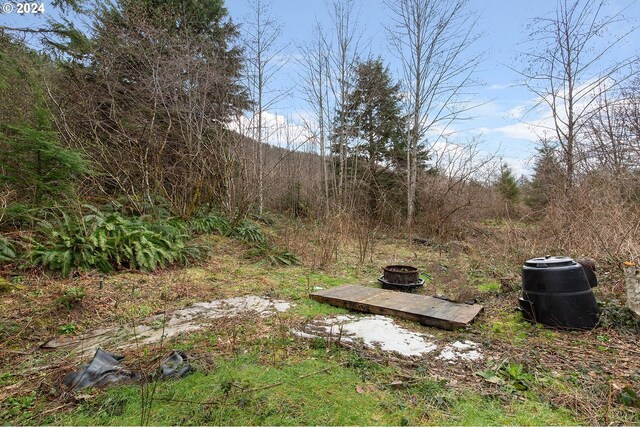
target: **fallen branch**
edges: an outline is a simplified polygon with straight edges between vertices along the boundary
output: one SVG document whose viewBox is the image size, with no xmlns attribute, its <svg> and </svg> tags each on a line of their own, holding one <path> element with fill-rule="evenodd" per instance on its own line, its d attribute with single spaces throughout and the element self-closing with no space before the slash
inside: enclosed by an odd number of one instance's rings
<svg viewBox="0 0 640 427">
<path fill-rule="evenodd" d="M 72 405 L 71 403 L 67 403 L 57 407 L 46 410 L 40 413 L 39 415 L 44 415 L 53 412 L 57 411 L 64 408 Z"/>
<path fill-rule="evenodd" d="M 267 385 L 260 387 L 244 390 L 243 391 L 249 392 L 253 392 L 267 389 L 275 387 L 284 384 L 284 380 L 279 382 Z M 297 377 L 297 379 L 301 379 L 305 378 L 325 372 L 327 372 L 331 369 L 327 367 L 323 369 L 302 375 Z"/>
<path fill-rule="evenodd" d="M 200 401 L 180 399 L 168 398 L 163 398 L 155 397 L 154 400 L 159 401 L 164 401 L 180 403 L 186 403 L 202 405 L 209 405 L 213 404 L 212 399 L 205 401 Z M 280 381 L 278 382 L 259 387 L 248 389 L 240 389 L 241 391 L 246 392 L 254 392 L 268 389 L 282 385 L 285 381 Z M 329 367 L 298 376 L 296 379 L 301 379 L 305 378 L 322 373 L 330 371 Z"/>
</svg>

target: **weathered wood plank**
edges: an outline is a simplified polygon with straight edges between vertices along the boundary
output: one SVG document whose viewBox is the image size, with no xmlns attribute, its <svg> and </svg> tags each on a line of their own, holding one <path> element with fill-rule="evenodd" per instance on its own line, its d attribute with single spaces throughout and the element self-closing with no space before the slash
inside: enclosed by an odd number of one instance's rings
<svg viewBox="0 0 640 427">
<path fill-rule="evenodd" d="M 311 298 L 317 301 L 340 307 L 362 312 L 385 315 L 391 315 L 418 322 L 425 325 L 434 326 L 445 329 L 455 329 L 463 327 L 472 322 L 484 307 L 478 304 L 470 305 L 448 301 L 428 296 L 354 285 L 346 285 L 310 293 Z"/>
</svg>

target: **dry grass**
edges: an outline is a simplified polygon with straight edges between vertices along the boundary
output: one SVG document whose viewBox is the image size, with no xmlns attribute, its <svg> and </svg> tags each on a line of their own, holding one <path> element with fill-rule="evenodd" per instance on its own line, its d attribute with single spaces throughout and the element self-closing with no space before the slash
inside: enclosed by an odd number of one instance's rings
<svg viewBox="0 0 640 427">
<path fill-rule="evenodd" d="M 185 269 L 172 269 L 151 273 L 124 272 L 109 276 L 86 274 L 70 279 L 50 278 L 40 274 L 25 275 L 19 288 L 0 297 L 4 310 L 0 315 L 0 325 L 17 325 L 17 331 L 2 336 L 0 343 L 0 362 L 13 377 L 6 385 L 0 385 L 0 397 L 24 395 L 33 390 L 50 389 L 60 390 L 60 378 L 78 363 L 60 353 L 45 353 L 37 348 L 40 343 L 57 334 L 59 325 L 73 324 L 78 326 L 78 333 L 99 326 L 110 326 L 184 307 L 192 303 L 249 294 L 288 298 L 304 305 L 308 289 L 316 283 L 309 280 L 310 274 L 325 275 L 317 277 L 350 277 L 356 282 L 374 285 L 383 265 L 410 264 L 431 275 L 433 281 L 420 291 L 426 294 L 441 294 L 454 299 L 476 298 L 486 307 L 477 322 L 466 331 L 450 332 L 427 328 L 429 333 L 448 340 L 469 339 L 479 343 L 487 358 L 484 362 L 452 365 L 434 359 L 406 360 L 357 349 L 361 356 L 375 363 L 392 366 L 398 377 L 405 382 L 417 372 L 446 381 L 448 387 L 511 399 L 509 393 L 479 377 L 476 372 L 503 360 L 522 364 L 539 379 L 534 390 L 538 398 L 554 406 L 569 409 L 585 423 L 629 422 L 629 409 L 618 403 L 619 388 L 630 385 L 638 391 L 640 374 L 636 364 L 640 342 L 638 335 L 624 329 L 600 328 L 590 332 L 564 332 L 535 327 L 519 320 L 513 311 L 518 294 L 520 265 L 528 257 L 541 254 L 536 230 L 530 225 L 508 221 L 477 226 L 466 242 L 440 242 L 427 245 L 408 245 L 403 239 L 380 239 L 362 263 L 358 240 L 342 230 L 325 224 L 279 221 L 274 239 L 303 257 L 303 267 L 276 268 L 243 259 L 244 246 L 224 238 L 213 238 L 214 252 L 205 263 Z M 270 365 L 306 357 L 311 342 L 292 338 L 289 331 L 308 317 L 296 315 L 294 311 L 259 323 L 249 316 L 219 319 L 206 331 L 183 337 L 166 345 L 185 347 L 206 368 L 211 358 L 231 358 L 246 351 L 258 352 L 260 363 Z M 604 266 L 599 271 L 600 287 L 595 290 L 599 298 L 621 297 L 621 272 L 598 260 Z M 81 304 L 69 310 L 60 308 L 55 299 L 68 287 L 84 287 L 87 293 Z M 157 347 L 127 351 L 127 361 L 148 360 L 165 351 Z M 43 393 L 51 399 L 49 409 L 63 404 L 58 394 Z M 402 326 L 424 332 L 424 327 L 404 321 Z M 485 283 L 502 284 L 506 286 L 480 290 Z"/>
</svg>

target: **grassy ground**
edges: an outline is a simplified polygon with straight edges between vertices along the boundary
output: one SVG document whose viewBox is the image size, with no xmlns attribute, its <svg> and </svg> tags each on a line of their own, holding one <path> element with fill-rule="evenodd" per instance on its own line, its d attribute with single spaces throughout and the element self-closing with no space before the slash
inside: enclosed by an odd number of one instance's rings
<svg viewBox="0 0 640 427">
<path fill-rule="evenodd" d="M 114 275 L 84 274 L 64 281 L 44 274 L 3 275 L 11 285 L 0 296 L 0 420 L 4 424 L 128 425 L 133 424 L 365 424 L 374 425 L 445 424 L 468 425 L 519 424 L 534 425 L 604 423 L 639 424 L 640 369 L 636 362 L 639 353 L 637 329 L 613 299 L 620 296 L 621 284 L 616 269 L 601 271 L 598 299 L 607 302 L 603 325 L 591 332 L 554 331 L 523 322 L 514 310 L 518 294 L 520 258 L 528 254 L 494 250 L 501 238 L 501 225 L 490 225 L 477 242 L 419 245 L 388 239 L 379 242 L 361 259 L 356 242 L 343 237 L 331 239 L 308 224 L 282 223 L 267 231 L 304 259 L 301 267 L 275 267 L 245 256 L 245 247 L 238 242 L 214 236 L 203 238 L 213 249 L 211 257 L 202 264 L 152 273 L 122 272 Z M 404 263 L 417 266 L 428 282 L 421 292 L 461 300 L 474 298 L 486 307 L 477 321 L 466 330 L 449 332 L 401 321 L 402 326 L 446 340 L 470 339 L 480 344 L 485 360 L 452 365 L 429 357 L 404 359 L 361 348 L 339 348 L 323 339 L 303 340 L 290 332 L 309 320 L 347 312 L 308 299 L 309 291 L 353 282 L 374 286 L 382 265 Z M 82 361 L 63 351 L 46 352 L 37 347 L 48 338 L 61 335 L 77 336 L 98 326 L 121 325 L 204 301 L 243 295 L 257 295 L 288 300 L 294 305 L 289 311 L 258 322 L 249 315 L 223 319 L 211 327 L 158 345 L 125 352 L 127 365 L 152 370 L 157 359 L 171 349 L 187 351 L 198 371 L 185 379 L 141 386 L 120 386 L 105 390 L 90 390 L 71 396 L 63 388 L 60 379 Z M 486 233 L 491 233 L 491 244 L 487 244 Z"/>
</svg>

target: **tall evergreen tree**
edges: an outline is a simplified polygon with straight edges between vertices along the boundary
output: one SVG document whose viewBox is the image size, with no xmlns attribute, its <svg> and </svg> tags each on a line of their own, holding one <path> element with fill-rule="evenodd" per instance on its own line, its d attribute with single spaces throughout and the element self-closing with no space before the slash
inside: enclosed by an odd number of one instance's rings
<svg viewBox="0 0 640 427">
<path fill-rule="evenodd" d="M 528 193 L 526 198 L 526 202 L 529 206 L 538 211 L 548 206 L 553 193 L 562 193 L 563 173 L 563 169 L 559 159 L 557 149 L 552 143 L 547 140 L 543 140 L 541 145 L 537 150 L 538 152 L 535 159 L 534 174 L 529 185 Z"/>
<path fill-rule="evenodd" d="M 22 42 L 0 33 L 0 199 L 9 204 L 18 203 L 29 205 L 40 205 L 53 202 L 60 203 L 64 197 L 73 195 L 73 182 L 75 178 L 89 171 L 88 163 L 78 152 L 63 146 L 60 142 L 59 134 L 53 130 L 51 123 L 52 115 L 45 101 L 44 77 L 56 71 L 50 60 L 30 49 Z"/>
<path fill-rule="evenodd" d="M 397 166 L 398 162 L 396 156 L 399 148 L 402 144 L 402 133 L 404 122 L 401 112 L 400 85 L 393 83 L 388 69 L 380 59 L 370 59 L 357 65 L 355 76 L 356 80 L 352 90 L 348 95 L 343 109 L 337 112 L 334 130 L 335 134 L 346 135 L 351 161 L 358 159 L 361 166 L 358 170 L 363 176 L 365 182 L 369 189 L 369 210 L 372 215 L 378 210 L 378 199 L 381 194 L 380 170 L 384 166 Z M 337 153 L 338 147 L 334 143 L 333 150 Z"/>
<path fill-rule="evenodd" d="M 400 102 L 400 84 L 393 84 L 388 68 L 384 66 L 381 59 L 371 59 L 357 65 L 356 72 L 356 81 L 353 89 L 348 95 L 344 110 L 338 112 L 336 123 L 344 123 L 346 128 L 344 132 L 350 139 L 349 147 L 352 154 L 365 159 L 371 166 L 371 172 L 376 162 L 390 161 L 390 154 L 395 146 L 401 144 L 401 136 L 403 124 Z M 341 128 L 335 131 L 340 132 Z"/>
<path fill-rule="evenodd" d="M 143 212 L 150 206 L 166 201 L 174 214 L 186 216 L 191 215 L 203 204 L 229 204 L 229 178 L 233 173 L 233 137 L 225 125 L 247 107 L 248 99 L 245 88 L 240 84 L 242 68 L 242 51 L 233 45 L 238 34 L 236 26 L 229 20 L 222 0 L 119 0 L 98 11 L 89 54 L 70 64 L 65 90 L 59 93 L 60 102 L 69 106 L 64 116 L 65 126 L 73 132 L 68 138 L 92 155 L 104 172 L 100 188 L 112 194 L 125 195 L 135 210 Z"/>
</svg>

